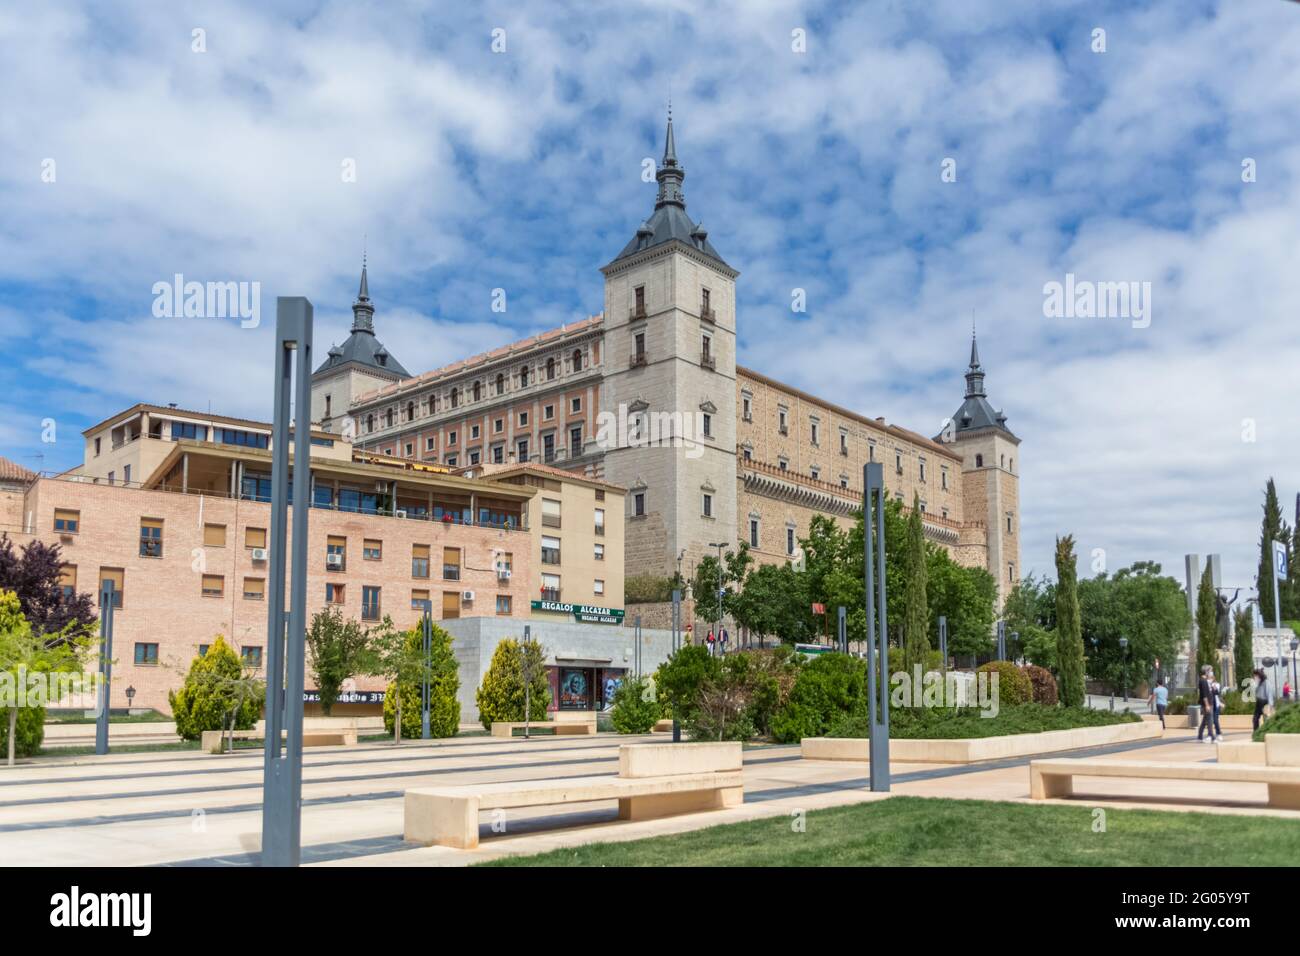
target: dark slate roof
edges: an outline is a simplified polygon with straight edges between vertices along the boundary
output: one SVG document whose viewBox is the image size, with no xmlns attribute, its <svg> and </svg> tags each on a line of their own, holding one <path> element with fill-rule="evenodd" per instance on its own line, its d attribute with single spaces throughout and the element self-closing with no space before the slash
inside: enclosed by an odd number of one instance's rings
<svg viewBox="0 0 1300 956">
<path fill-rule="evenodd" d="M 648 219 L 642 223 L 634 237 L 612 261 L 611 265 L 645 250 L 654 248 L 676 240 L 688 245 L 714 260 L 727 271 L 734 272 L 708 240 L 708 233 L 685 212 L 685 199 L 681 187 L 685 174 L 684 169 L 677 160 L 672 120 L 670 112 L 666 133 L 664 155 L 656 174 L 659 188 L 654 211 Z"/>
<path fill-rule="evenodd" d="M 315 375 L 352 363 L 358 364 L 402 378 L 410 378 L 410 374 L 394 357 L 390 355 L 375 335 L 373 325 L 374 309 L 368 294 L 367 268 L 363 261 L 363 266 L 358 296 L 353 305 L 354 319 L 350 335 L 341 347 L 336 345 L 330 348 L 326 360 L 315 370 Z"/>
</svg>

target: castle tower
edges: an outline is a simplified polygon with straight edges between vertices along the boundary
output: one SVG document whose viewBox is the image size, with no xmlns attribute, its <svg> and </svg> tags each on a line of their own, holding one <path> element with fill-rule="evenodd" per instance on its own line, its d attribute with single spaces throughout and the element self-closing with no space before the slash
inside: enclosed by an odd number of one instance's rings
<svg viewBox="0 0 1300 956">
<path fill-rule="evenodd" d="M 353 401 L 357 395 L 409 377 L 410 373 L 387 351 L 374 333 L 374 308 L 368 293 L 367 267 L 364 258 L 358 295 L 353 305 L 354 319 L 349 336 L 341 346 L 330 347 L 326 360 L 313 372 L 311 419 L 327 431 L 342 433 L 344 420 Z"/>
<path fill-rule="evenodd" d="M 970 361 L 966 375 L 965 400 L 952 417 L 950 425 L 935 439 L 953 446 L 962 457 L 963 516 L 967 525 L 978 522 L 986 526 L 984 564 L 998 583 L 998 603 L 999 609 L 1007 592 L 1019 581 L 1021 573 L 1019 547 L 1019 508 L 1017 452 L 1020 441 L 1006 426 L 1006 415 L 988 402 L 975 335 L 972 331 Z"/>
<path fill-rule="evenodd" d="M 657 172 L 658 192 L 653 212 L 614 260 L 604 267 L 606 372 L 602 387 L 602 408 L 629 423 L 605 448 L 605 479 L 628 488 L 625 561 L 630 573 L 673 573 L 681 552 L 684 575 L 718 542 L 736 545 L 736 389 L 735 280 L 739 273 L 724 262 L 709 241 L 707 231 L 688 216 L 682 186 L 685 172 L 676 155 L 674 131 L 670 111 L 663 158 Z"/>
</svg>

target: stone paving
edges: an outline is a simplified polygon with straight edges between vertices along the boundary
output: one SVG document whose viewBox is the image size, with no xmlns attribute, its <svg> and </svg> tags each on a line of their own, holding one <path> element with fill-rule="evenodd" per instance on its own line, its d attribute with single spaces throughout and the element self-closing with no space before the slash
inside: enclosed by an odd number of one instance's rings
<svg viewBox="0 0 1300 956">
<path fill-rule="evenodd" d="M 800 759 L 797 747 L 755 747 L 745 751 L 745 804 L 737 808 L 640 822 L 617 822 L 614 801 L 513 811 L 506 817 L 506 833 L 492 833 L 490 815 L 482 818 L 479 850 L 413 847 L 402 841 L 403 792 L 407 787 L 615 774 L 620 743 L 667 739 L 662 735 L 631 738 L 605 734 L 590 738 L 497 739 L 478 737 L 401 745 L 367 743 L 351 748 L 311 748 L 304 758 L 302 841 L 306 865 L 462 865 L 507 854 L 531 853 L 595 841 L 617 841 L 888 797 L 867 791 L 867 764 Z M 247 865 L 255 862 L 260 844 L 261 750 L 247 750 L 228 755 L 173 753 L 44 758 L 0 771 L 0 865 Z M 1264 814 L 1300 820 L 1300 812 L 1265 808 L 1265 785 L 1081 778 L 1074 805 Z M 894 763 L 893 794 L 1028 801 L 1028 758 L 961 766 Z M 1214 760 L 1215 747 L 1196 743 L 1194 732 L 1170 728 L 1165 739 L 1075 752 L 1069 756 L 1110 754 L 1118 759 Z M 1234 733 L 1227 740 L 1248 740 L 1248 733 Z"/>
</svg>

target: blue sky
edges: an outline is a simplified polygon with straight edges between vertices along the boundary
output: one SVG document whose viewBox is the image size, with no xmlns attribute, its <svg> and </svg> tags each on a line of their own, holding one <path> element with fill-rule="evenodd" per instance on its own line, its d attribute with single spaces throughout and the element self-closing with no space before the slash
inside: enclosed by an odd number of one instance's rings
<svg viewBox="0 0 1300 956">
<path fill-rule="evenodd" d="M 762 2 L 383 4 L 353 2 L 42 4 L 0 12 L 0 331 L 0 453 L 32 468 L 61 469 L 80 460 L 80 429 L 138 400 L 267 418 L 273 297 L 305 293 L 316 305 L 318 345 L 344 337 L 365 237 L 379 337 L 408 369 L 423 370 L 601 310 L 601 266 L 625 244 L 654 201 L 640 163 L 661 153 L 665 103 L 671 91 L 688 210 L 737 270 L 740 362 L 852 408 L 932 435 L 958 405 L 973 316 L 993 400 L 1022 440 L 1022 568 L 1049 571 L 1054 535 L 1072 531 L 1087 558 L 1102 548 L 1108 568 L 1153 558 L 1177 575 L 1184 551 L 1221 551 L 1227 584 L 1253 585 L 1262 483 L 1274 474 L 1286 502 L 1300 489 L 1300 334 L 1300 5 L 1276 0 L 1133 3 L 968 0 L 842 4 Z M 196 281 L 259 280 L 265 305 L 263 327 L 243 330 L 235 320 L 154 318 L 152 284 L 179 272 Z M 1153 321 L 1045 318 L 1042 286 L 1071 272 L 1090 281 L 1151 281 Z M 791 313 L 791 290 L 806 289 L 808 312 Z M 491 312 L 493 288 L 507 290 L 508 312 Z M 57 441 L 41 442 L 45 418 L 57 422 Z M 956 160 L 956 182 L 942 182 L 941 163 Z M 493 30 L 505 30 L 505 52 L 491 52 Z M 793 30 L 805 30 L 806 53 L 792 50 Z M 1096 28 L 1105 30 L 1105 53 L 1092 51 Z M 1254 160 L 1255 182 L 1242 182 L 1244 160 Z"/>
</svg>

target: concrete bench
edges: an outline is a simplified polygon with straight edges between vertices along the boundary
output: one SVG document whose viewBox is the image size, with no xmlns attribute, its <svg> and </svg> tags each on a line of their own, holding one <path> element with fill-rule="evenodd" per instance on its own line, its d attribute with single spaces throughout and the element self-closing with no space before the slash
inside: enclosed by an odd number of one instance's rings
<svg viewBox="0 0 1300 956">
<path fill-rule="evenodd" d="M 471 849 L 478 847 L 479 811 L 617 799 L 620 820 L 639 820 L 734 806 L 743 803 L 742 751 L 740 743 L 632 744 L 620 746 L 618 774 L 551 780 L 531 780 L 406 790 L 404 810 L 404 837 L 408 842 Z"/>
<path fill-rule="evenodd" d="M 1100 758 L 1061 759 L 1030 761 L 1030 799 L 1064 798 L 1073 795 L 1073 778 L 1077 776 L 1158 779 L 1222 783 L 1227 782 L 1263 783 L 1268 787 L 1268 806 L 1289 809 L 1300 809 L 1300 766 L 1271 766 L 1241 763 L 1164 762 L 1119 760 Z"/>
<path fill-rule="evenodd" d="M 503 722 L 494 720 L 491 724 L 491 736 L 495 737 L 508 738 L 513 736 L 515 729 L 523 729 L 526 725 L 530 730 L 548 730 L 557 735 L 593 735 L 598 731 L 595 719 L 588 722 L 581 722 L 573 720 L 548 721 L 532 721 L 527 723 L 523 721 Z"/>
<path fill-rule="evenodd" d="M 335 730 L 304 731 L 302 737 L 303 747 L 330 746 L 354 746 L 358 743 L 356 729 L 344 729 Z M 226 739 L 230 736 L 235 740 L 265 740 L 265 728 L 244 730 L 235 730 L 232 736 L 223 731 L 203 731 L 201 738 L 201 751 L 212 754 L 219 754 L 224 751 Z"/>
</svg>

